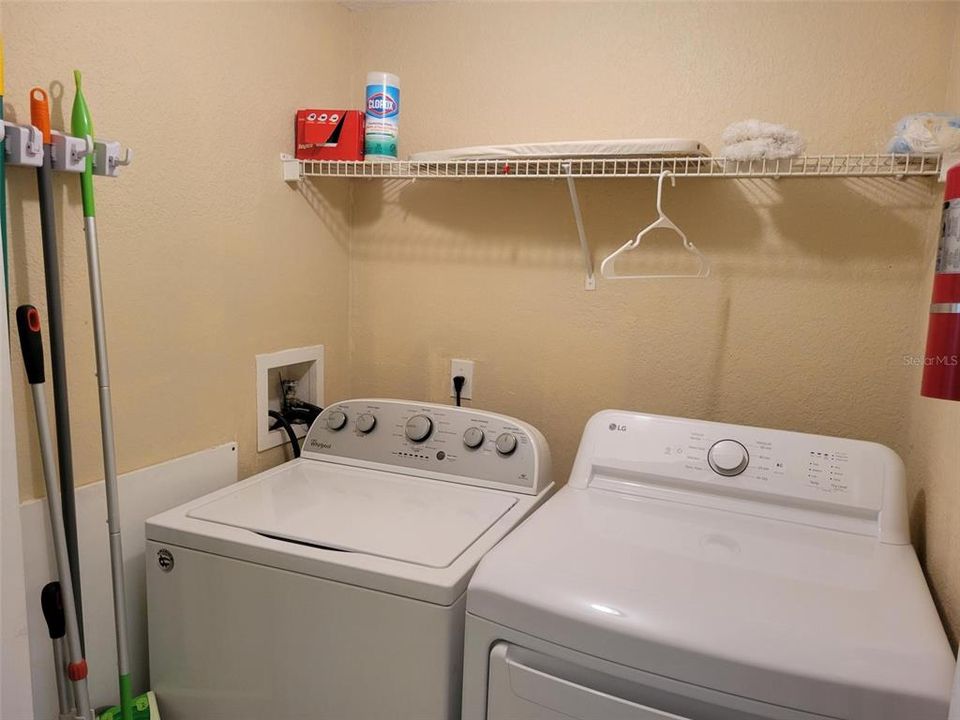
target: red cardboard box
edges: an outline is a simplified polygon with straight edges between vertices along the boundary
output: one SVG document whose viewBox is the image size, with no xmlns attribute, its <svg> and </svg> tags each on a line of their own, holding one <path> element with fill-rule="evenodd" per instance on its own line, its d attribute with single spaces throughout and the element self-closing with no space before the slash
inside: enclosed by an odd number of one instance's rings
<svg viewBox="0 0 960 720">
<path fill-rule="evenodd" d="M 349 160 L 358 161 L 364 159 L 365 114 L 358 110 L 303 109 L 296 112 L 296 143 L 295 158 L 306 160 Z"/>
</svg>

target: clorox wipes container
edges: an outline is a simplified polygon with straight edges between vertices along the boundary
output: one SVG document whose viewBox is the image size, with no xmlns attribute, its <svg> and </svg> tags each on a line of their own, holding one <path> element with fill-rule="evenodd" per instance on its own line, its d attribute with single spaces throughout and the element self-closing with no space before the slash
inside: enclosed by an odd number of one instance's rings
<svg viewBox="0 0 960 720">
<path fill-rule="evenodd" d="M 398 76 L 384 72 L 370 72 L 367 76 L 366 86 L 365 137 L 365 160 L 397 160 L 398 133 L 400 105 L 400 84 Z"/>
</svg>

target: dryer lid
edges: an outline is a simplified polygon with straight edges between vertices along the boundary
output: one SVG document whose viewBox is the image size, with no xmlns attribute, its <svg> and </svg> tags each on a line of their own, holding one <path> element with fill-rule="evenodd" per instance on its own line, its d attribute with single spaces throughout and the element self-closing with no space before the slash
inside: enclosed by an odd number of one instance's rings
<svg viewBox="0 0 960 720">
<path fill-rule="evenodd" d="M 433 568 L 448 567 L 516 503 L 516 498 L 507 493 L 482 490 L 439 481 L 372 470 L 354 468 L 326 462 L 302 462 L 191 510 L 187 517 L 248 530 L 269 537 L 312 546 L 365 554 Z"/>
</svg>

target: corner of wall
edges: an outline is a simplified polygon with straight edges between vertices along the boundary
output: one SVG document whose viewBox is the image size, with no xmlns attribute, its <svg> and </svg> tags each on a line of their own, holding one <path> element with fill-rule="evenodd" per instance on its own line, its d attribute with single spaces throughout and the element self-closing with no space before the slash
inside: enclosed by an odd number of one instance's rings
<svg viewBox="0 0 960 720">
<path fill-rule="evenodd" d="M 356 213 L 355 209 L 356 197 L 356 188 L 354 182 L 349 182 L 347 192 L 346 230 L 347 234 L 347 312 L 347 394 L 352 397 L 354 392 L 355 382 L 353 372 L 354 362 L 354 349 L 355 303 L 354 299 L 355 277 L 355 230 Z M 361 37 L 364 13 L 349 7 L 345 9 L 349 14 L 349 46 L 348 55 L 350 62 L 349 82 L 351 89 L 351 102 L 357 102 L 359 108 L 362 97 L 359 89 L 366 70 L 360 67 L 361 47 Z"/>
</svg>

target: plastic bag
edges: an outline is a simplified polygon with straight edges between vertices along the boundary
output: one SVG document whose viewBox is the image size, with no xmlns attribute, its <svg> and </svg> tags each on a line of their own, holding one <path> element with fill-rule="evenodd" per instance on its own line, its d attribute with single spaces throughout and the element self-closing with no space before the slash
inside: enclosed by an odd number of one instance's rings
<svg viewBox="0 0 960 720">
<path fill-rule="evenodd" d="M 924 154 L 955 153 L 960 152 L 960 116 L 943 113 L 919 113 L 906 116 L 897 123 L 894 129 L 894 136 L 890 141 L 887 149 L 889 153 L 908 154 Z"/>
</svg>

